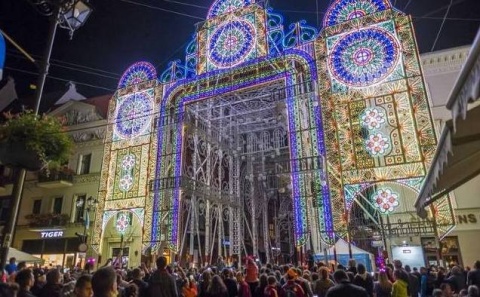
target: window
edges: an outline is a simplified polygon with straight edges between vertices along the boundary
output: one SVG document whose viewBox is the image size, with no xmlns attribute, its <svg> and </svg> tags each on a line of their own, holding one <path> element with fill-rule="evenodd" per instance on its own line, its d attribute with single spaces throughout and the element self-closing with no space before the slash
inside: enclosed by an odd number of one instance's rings
<svg viewBox="0 0 480 297">
<path fill-rule="evenodd" d="M 32 215 L 33 214 L 40 214 L 42 201 L 41 199 L 37 199 L 33 201 Z"/>
<path fill-rule="evenodd" d="M 90 173 L 90 166 L 92 154 L 90 153 L 91 154 L 80 155 L 79 166 L 78 170 L 78 174 L 86 174 Z"/>
<path fill-rule="evenodd" d="M 11 197 L 7 197 L 0 200 L 0 222 L 7 222 L 9 218 L 11 209 L 10 208 L 10 201 Z"/>
<path fill-rule="evenodd" d="M 54 198 L 53 205 L 52 213 L 53 212 L 55 214 L 60 214 L 62 213 L 63 197 L 56 197 L 58 198 Z"/>
<path fill-rule="evenodd" d="M 74 196 L 76 197 L 74 201 L 75 205 L 75 211 L 74 218 L 76 223 L 83 223 L 84 221 L 84 216 L 86 205 L 86 195 L 78 195 Z"/>
</svg>

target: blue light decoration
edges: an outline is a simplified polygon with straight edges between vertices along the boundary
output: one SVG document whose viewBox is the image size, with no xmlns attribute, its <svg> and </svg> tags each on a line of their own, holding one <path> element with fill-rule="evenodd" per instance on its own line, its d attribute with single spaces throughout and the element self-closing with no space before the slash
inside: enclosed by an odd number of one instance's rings
<svg viewBox="0 0 480 297">
<path fill-rule="evenodd" d="M 306 20 L 299 21 L 301 22 L 294 23 L 289 26 L 289 32 L 285 33 L 282 44 L 284 49 L 292 48 L 303 43 L 311 42 L 317 38 L 318 34 L 318 30 L 311 26 L 307 25 Z"/>
<path fill-rule="evenodd" d="M 152 95 L 146 92 L 135 93 L 119 99 L 119 102 L 116 110 L 114 128 L 114 140 L 129 139 L 148 133 L 151 125 L 153 110 L 153 102 Z"/>
<path fill-rule="evenodd" d="M 328 65 L 332 77 L 344 84 L 351 87 L 366 87 L 383 81 L 395 70 L 398 64 L 400 57 L 399 43 L 395 37 L 385 29 L 378 27 L 372 27 L 374 28 L 360 29 L 344 35 L 340 37 L 333 46 L 329 55 Z"/>
<path fill-rule="evenodd" d="M 330 6 L 325 15 L 324 20 L 324 27 L 327 27 L 336 25 L 356 18 L 363 17 L 370 14 L 386 10 L 391 8 L 391 3 L 387 0 L 335 0 L 335 2 Z"/>
<path fill-rule="evenodd" d="M 161 83 L 169 83 L 178 80 L 188 78 L 193 78 L 197 74 L 196 70 L 197 64 L 197 40 L 195 34 L 192 39 L 186 48 L 185 53 L 185 64 L 183 64 L 181 60 L 176 60 L 169 62 L 168 66 L 160 76 L 159 79 Z"/>
<path fill-rule="evenodd" d="M 0 80 L 2 80 L 3 76 L 3 72 L 4 64 L 5 60 L 6 50 L 5 40 L 2 34 L 0 32 Z"/>
<path fill-rule="evenodd" d="M 241 20 L 234 20 L 221 25 L 217 28 L 215 30 L 210 38 L 208 49 L 210 62 L 214 64 L 218 68 L 234 67 L 242 63 L 249 57 L 255 46 L 255 42 L 256 38 L 255 29 L 249 22 Z"/>
<path fill-rule="evenodd" d="M 211 6 L 206 19 L 210 19 L 226 13 L 229 13 L 233 11 L 246 6 L 254 3 L 256 1 L 252 0 L 216 0 L 212 6 Z"/>
<path fill-rule="evenodd" d="M 142 61 L 133 64 L 124 72 L 120 80 L 118 85 L 118 89 L 124 88 L 128 86 L 137 84 L 143 82 L 156 79 L 157 77 L 157 73 L 155 67 L 150 63 Z"/>
</svg>

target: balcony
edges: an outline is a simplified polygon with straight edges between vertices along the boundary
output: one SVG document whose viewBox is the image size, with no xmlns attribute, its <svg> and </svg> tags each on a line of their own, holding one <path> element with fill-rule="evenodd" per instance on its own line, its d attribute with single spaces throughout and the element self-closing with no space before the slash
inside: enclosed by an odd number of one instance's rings
<svg viewBox="0 0 480 297">
<path fill-rule="evenodd" d="M 61 227 L 66 227 L 69 222 L 70 216 L 67 214 L 61 214 L 48 213 L 44 214 L 30 214 L 25 216 L 29 223 L 28 225 L 30 228 Z"/>
<path fill-rule="evenodd" d="M 51 189 L 69 187 L 73 186 L 73 172 L 67 171 L 55 171 L 51 170 L 49 174 L 43 171 L 38 173 L 38 181 L 37 186 L 43 188 Z"/>
</svg>

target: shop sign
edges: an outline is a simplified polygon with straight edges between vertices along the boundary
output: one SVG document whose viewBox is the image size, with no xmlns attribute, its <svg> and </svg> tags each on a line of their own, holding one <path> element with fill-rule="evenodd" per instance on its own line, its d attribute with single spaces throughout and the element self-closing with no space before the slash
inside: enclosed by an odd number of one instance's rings
<svg viewBox="0 0 480 297">
<path fill-rule="evenodd" d="M 456 224 L 456 230 L 459 231 L 474 230 L 478 230 L 480 223 L 480 219 L 479 210 L 477 209 L 471 209 L 467 210 L 457 210 L 455 214 Z"/>
<path fill-rule="evenodd" d="M 41 238 L 58 238 L 63 237 L 64 232 L 62 231 L 42 231 L 41 233 L 40 231 Z"/>
</svg>

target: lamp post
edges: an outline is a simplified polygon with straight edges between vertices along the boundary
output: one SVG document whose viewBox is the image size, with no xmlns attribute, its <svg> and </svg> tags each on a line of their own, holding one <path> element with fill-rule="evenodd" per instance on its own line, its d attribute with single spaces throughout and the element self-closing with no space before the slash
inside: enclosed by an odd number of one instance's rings
<svg viewBox="0 0 480 297">
<path fill-rule="evenodd" d="M 51 17 L 50 28 L 44 55 L 44 61 L 38 64 L 40 70 L 35 97 L 35 102 L 34 113 L 38 114 L 44 87 L 49 68 L 49 63 L 52 51 L 57 28 L 59 26 L 70 30 L 70 37 L 72 37 L 75 30 L 79 28 L 85 23 L 92 11 L 92 9 L 87 0 L 31 0 L 31 4 L 42 14 Z M 3 268 L 7 262 L 9 248 L 11 244 L 17 222 L 21 198 L 23 193 L 24 183 L 26 175 L 26 170 L 22 168 L 17 177 L 17 181 L 14 186 L 11 207 L 11 213 L 8 221 L 3 230 L 3 239 L 1 252 L 0 267 Z"/>
<path fill-rule="evenodd" d="M 88 235 L 87 234 L 87 230 L 90 226 L 90 212 L 95 209 L 98 204 L 98 200 L 91 196 L 85 201 L 84 202 L 84 198 L 78 198 L 76 202 L 77 207 L 81 207 L 85 205 L 86 206 L 84 212 L 85 212 L 84 219 L 84 229 L 83 234 L 76 234 L 82 238 L 82 242 L 85 244 L 87 243 L 87 239 Z"/>
</svg>

